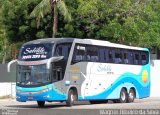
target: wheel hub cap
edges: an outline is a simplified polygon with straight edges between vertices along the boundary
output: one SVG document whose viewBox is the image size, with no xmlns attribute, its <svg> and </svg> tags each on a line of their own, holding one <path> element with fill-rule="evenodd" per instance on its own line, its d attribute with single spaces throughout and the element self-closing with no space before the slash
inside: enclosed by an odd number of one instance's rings
<svg viewBox="0 0 160 115">
<path fill-rule="evenodd" d="M 124 91 L 121 95 L 122 100 L 124 101 L 126 97 L 125 98 L 125 94 Z"/>
</svg>

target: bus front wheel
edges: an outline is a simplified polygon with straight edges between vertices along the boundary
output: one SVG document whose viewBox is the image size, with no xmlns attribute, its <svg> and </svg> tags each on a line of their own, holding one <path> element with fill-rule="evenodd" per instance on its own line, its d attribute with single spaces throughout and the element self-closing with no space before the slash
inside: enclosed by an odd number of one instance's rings
<svg viewBox="0 0 160 115">
<path fill-rule="evenodd" d="M 44 107 L 45 103 L 45 101 L 37 101 L 38 106 L 40 107 Z"/>
<path fill-rule="evenodd" d="M 77 96 L 76 91 L 75 91 L 71 89 L 70 89 L 68 93 L 68 98 L 66 102 L 67 106 L 73 106 L 74 105 L 74 101 L 78 100 L 77 99 Z"/>
</svg>

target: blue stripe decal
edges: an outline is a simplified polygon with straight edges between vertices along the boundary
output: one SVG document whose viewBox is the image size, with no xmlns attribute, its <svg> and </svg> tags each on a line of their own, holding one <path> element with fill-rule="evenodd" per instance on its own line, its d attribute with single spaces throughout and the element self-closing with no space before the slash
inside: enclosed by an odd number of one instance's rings
<svg viewBox="0 0 160 115">
<path fill-rule="evenodd" d="M 150 95 L 150 92 L 146 91 L 150 87 L 150 83 L 148 86 L 149 87 L 144 87 L 135 79 L 130 77 L 126 77 L 120 80 L 115 84 L 113 85 L 109 88 L 103 92 L 97 95 L 90 96 L 86 96 L 85 99 L 106 99 L 116 88 L 124 82 L 125 83 L 133 83 L 135 87 L 138 92 L 139 96 L 139 98 L 142 98 Z"/>
<path fill-rule="evenodd" d="M 87 100 L 92 99 L 108 99 L 107 97 L 111 94 L 112 94 L 115 89 L 120 86 L 126 86 L 122 84 L 125 83 L 123 84 L 128 83 L 133 84 L 133 85 L 136 89 L 137 92 L 136 92 L 140 99 L 141 98 L 148 97 L 150 94 L 150 68 L 148 63 L 146 66 L 142 67 L 142 69 L 139 75 L 131 74 L 133 73 L 126 73 L 120 76 L 119 79 L 116 80 L 113 85 L 108 88 L 104 91 L 103 92 L 96 95 L 88 96 L 86 96 L 83 98 Z M 145 69 L 148 73 L 148 79 L 147 83 L 144 83 L 142 80 L 142 74 L 144 71 Z M 82 96 L 79 96 L 79 99 L 82 99 Z M 117 99 L 119 96 L 119 94 L 114 94 L 117 95 Z"/>
<path fill-rule="evenodd" d="M 18 92 L 16 94 L 17 97 L 20 97 L 16 99 L 18 100 L 16 101 L 47 101 L 66 100 L 66 96 L 67 98 L 66 94 L 64 94 L 53 85 L 55 84 L 49 84 L 51 85 L 41 86 L 43 87 L 29 88 L 22 88 L 17 86 L 16 88 L 21 91 L 25 93 L 26 92 L 38 92 L 44 90 L 46 89 L 44 88 L 52 88 L 48 91 L 37 94 L 22 94 Z M 30 100 L 29 97 L 30 97 L 34 98 Z"/>
</svg>

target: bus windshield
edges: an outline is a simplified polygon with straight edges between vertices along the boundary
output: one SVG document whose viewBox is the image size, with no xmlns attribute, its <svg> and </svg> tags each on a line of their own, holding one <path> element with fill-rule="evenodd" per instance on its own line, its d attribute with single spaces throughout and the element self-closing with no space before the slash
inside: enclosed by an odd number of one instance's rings
<svg viewBox="0 0 160 115">
<path fill-rule="evenodd" d="M 39 85 L 39 86 L 47 84 L 51 82 L 51 79 L 49 74 L 49 70 L 47 68 L 46 70 L 46 65 L 44 64 L 42 65 L 34 65 L 30 66 L 30 65 L 27 66 L 19 65 L 17 69 L 18 69 L 17 74 L 17 85 L 24 86 L 35 86 Z"/>
</svg>

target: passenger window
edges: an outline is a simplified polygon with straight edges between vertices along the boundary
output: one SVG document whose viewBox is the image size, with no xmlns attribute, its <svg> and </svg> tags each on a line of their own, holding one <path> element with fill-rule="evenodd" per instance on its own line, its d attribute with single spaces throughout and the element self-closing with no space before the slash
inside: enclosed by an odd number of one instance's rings
<svg viewBox="0 0 160 115">
<path fill-rule="evenodd" d="M 87 53 L 86 54 L 86 60 L 89 61 L 94 62 L 98 62 L 99 60 L 98 50 L 96 46 L 87 46 L 86 49 Z"/>
<path fill-rule="evenodd" d="M 114 54 L 113 50 L 109 49 L 108 52 L 108 56 L 109 60 L 108 61 L 109 63 L 113 63 L 113 57 L 114 59 L 113 54 Z"/>
<path fill-rule="evenodd" d="M 105 57 L 104 55 L 105 62 L 109 62 L 109 50 L 107 49 L 105 49 Z M 111 57 L 112 57 L 112 56 L 111 55 Z"/>
<path fill-rule="evenodd" d="M 118 64 L 121 64 L 122 62 L 122 53 L 120 49 L 116 49 L 115 51 L 115 55 L 114 62 Z"/>
<path fill-rule="evenodd" d="M 86 47 L 83 45 L 76 45 L 75 48 L 73 55 L 72 63 L 73 62 L 74 63 L 78 62 L 85 61 L 85 57 Z"/>
<path fill-rule="evenodd" d="M 134 64 L 133 60 L 134 60 L 133 52 L 130 50 L 129 49 L 128 54 L 129 64 Z"/>
<path fill-rule="evenodd" d="M 64 56 L 64 59 L 67 60 L 70 52 L 71 46 L 71 44 L 61 44 L 57 45 L 55 52 L 55 56 Z"/>
<path fill-rule="evenodd" d="M 58 81 L 63 80 L 64 77 L 62 73 L 62 69 L 59 67 L 57 67 L 53 66 L 55 64 L 52 64 L 53 68 L 52 66 L 53 70 L 51 71 L 53 72 L 52 75 L 52 81 L 54 82 Z"/>
<path fill-rule="evenodd" d="M 98 48 L 99 50 L 98 49 L 99 52 L 100 62 L 106 62 L 106 60 L 105 57 L 106 59 L 105 53 L 105 49 L 103 48 Z"/>
<path fill-rule="evenodd" d="M 142 51 L 141 56 L 142 65 L 144 65 L 148 63 L 148 53 L 147 52 L 143 52 Z"/>
<path fill-rule="evenodd" d="M 140 57 L 138 52 L 135 52 L 134 55 L 134 64 L 136 65 L 140 65 Z"/>
<path fill-rule="evenodd" d="M 124 51 L 124 64 L 129 64 L 128 53 L 127 51 Z"/>
</svg>

